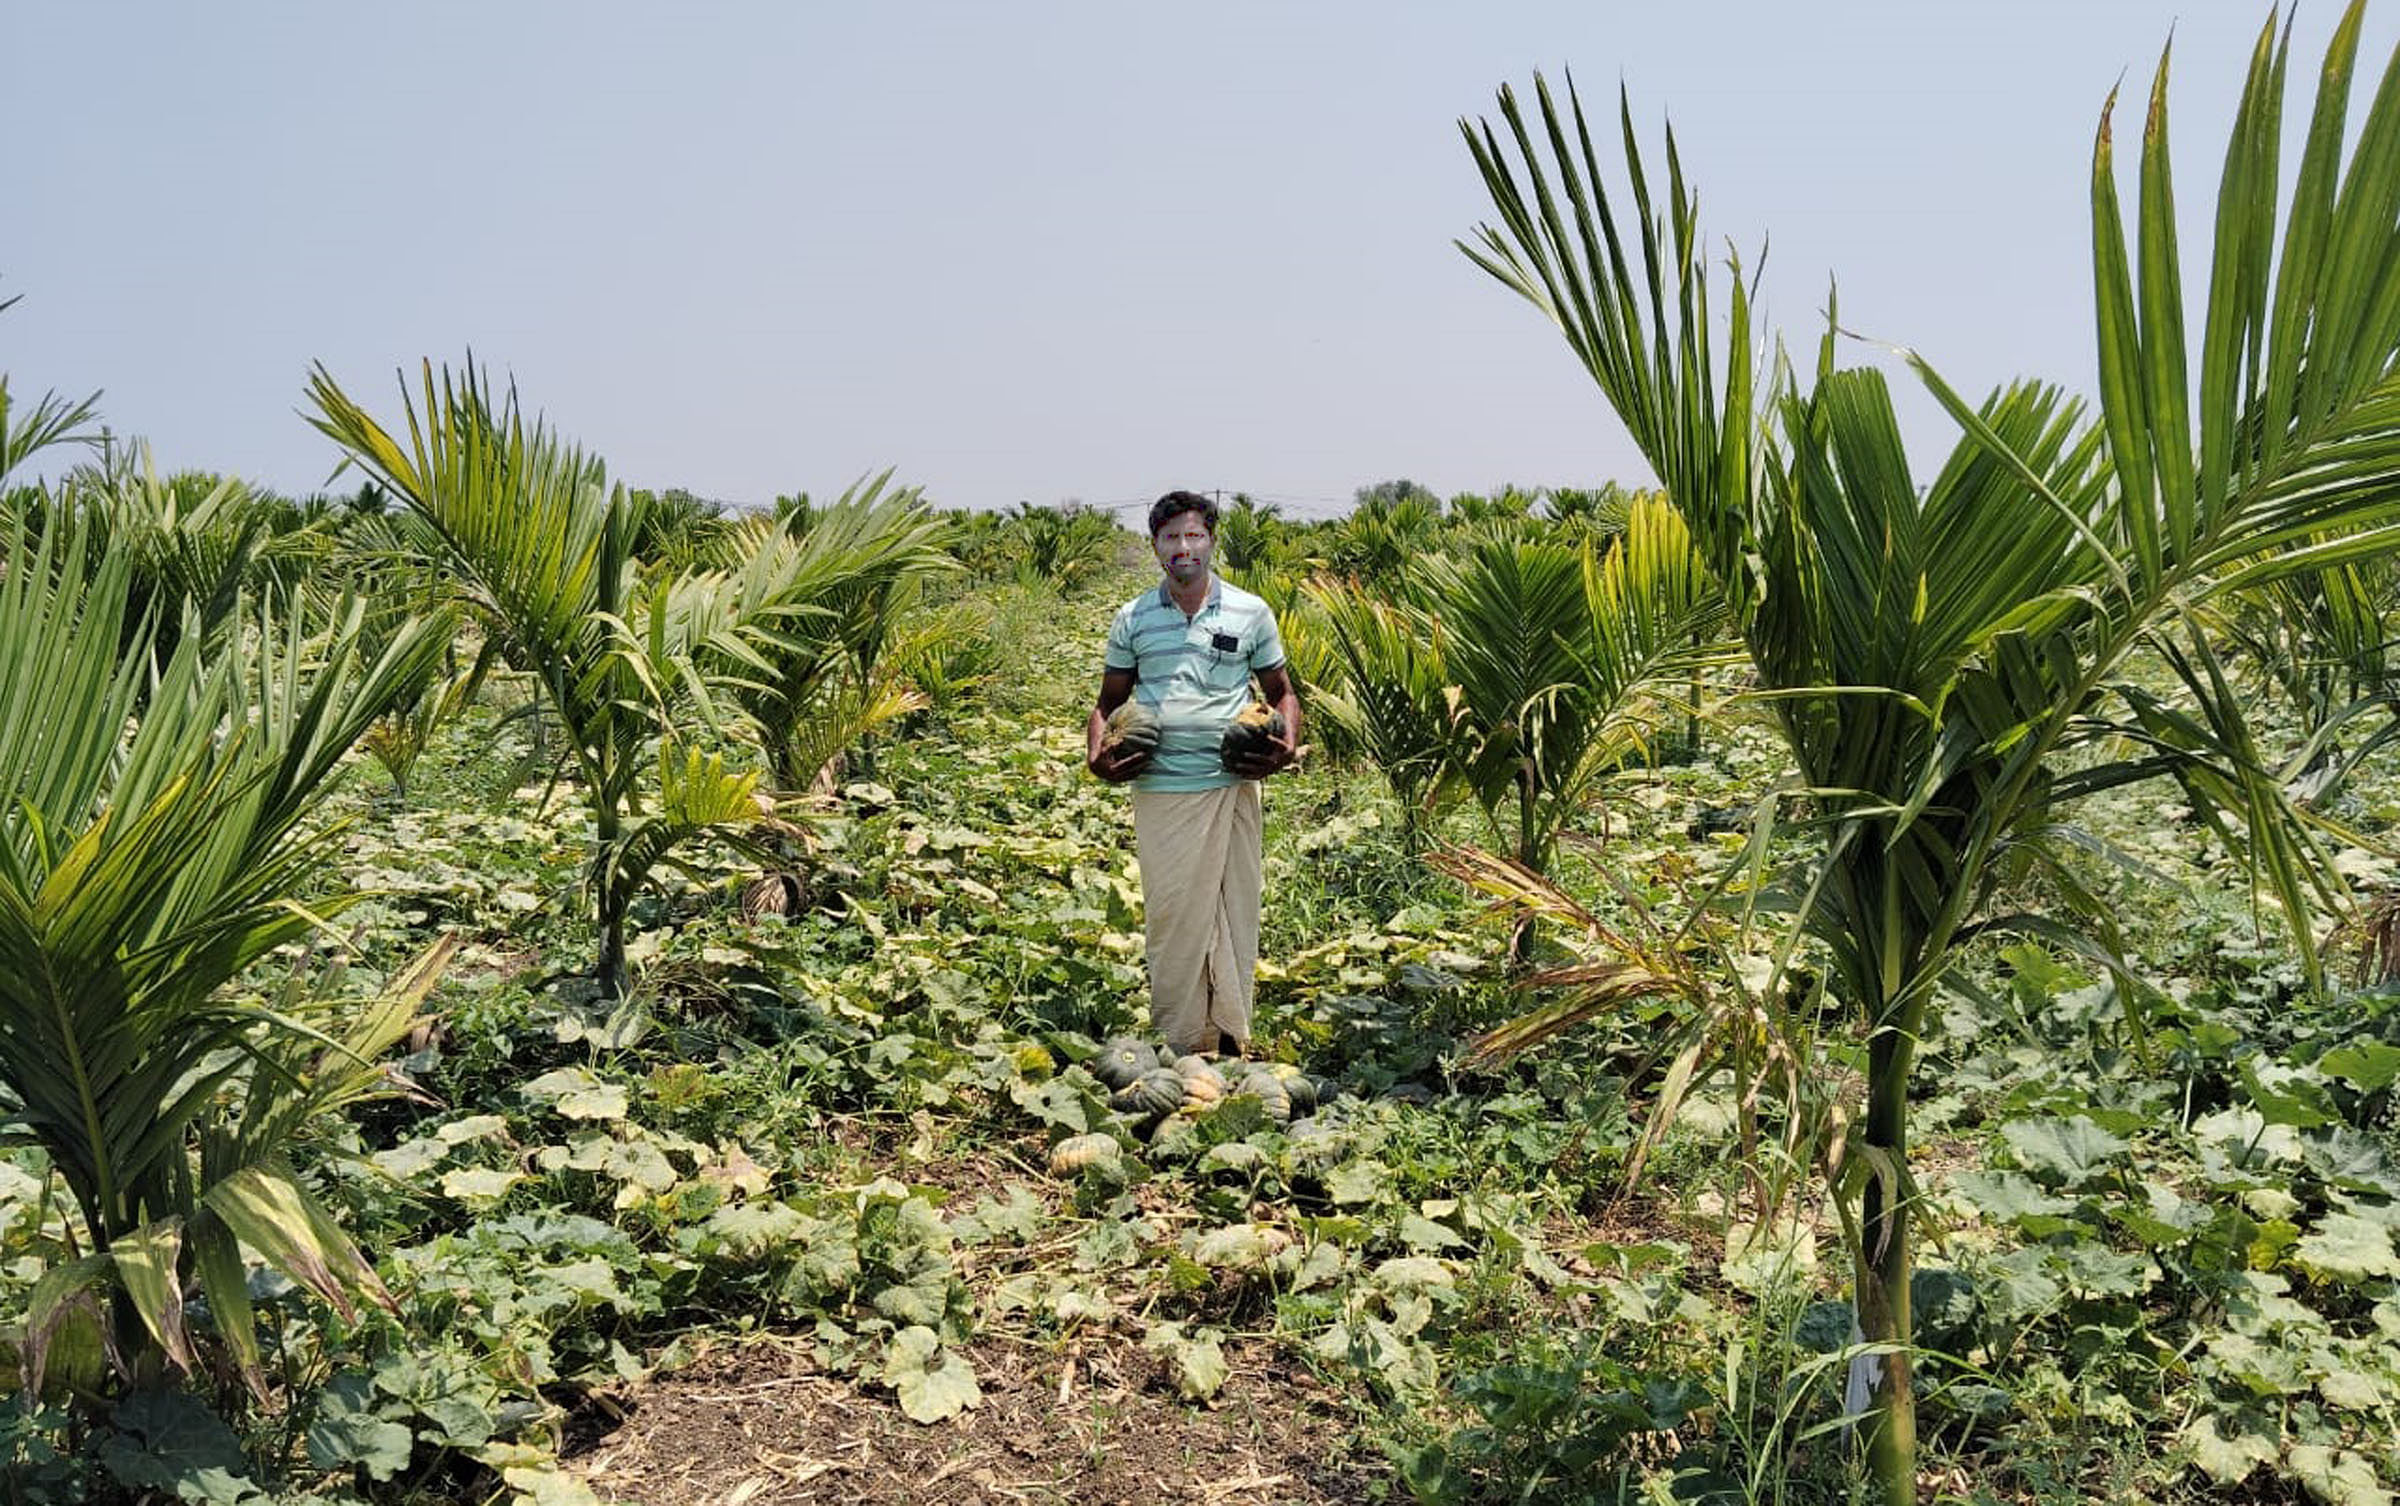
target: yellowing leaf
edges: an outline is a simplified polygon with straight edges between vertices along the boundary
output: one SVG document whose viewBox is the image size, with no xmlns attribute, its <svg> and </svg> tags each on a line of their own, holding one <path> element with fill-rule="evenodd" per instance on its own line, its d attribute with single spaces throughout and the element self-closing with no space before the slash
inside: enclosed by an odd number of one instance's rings
<svg viewBox="0 0 2400 1506">
<path fill-rule="evenodd" d="M 254 1166 L 238 1171 L 211 1187 L 202 1200 L 238 1238 L 294 1279 L 329 1300 L 347 1318 L 356 1314 L 347 1288 L 355 1283 L 379 1295 L 380 1284 L 356 1247 L 312 1213 L 305 1192 L 287 1179 Z"/>
<path fill-rule="evenodd" d="M 1454 1278 L 1449 1268 L 1440 1260 L 1425 1256 L 1409 1256 L 1385 1260 L 1374 1268 L 1372 1279 L 1387 1290 L 1445 1288 L 1454 1284 Z"/>
<path fill-rule="evenodd" d="M 628 1095 L 621 1085 L 603 1082 L 587 1068 L 567 1067 L 553 1070 L 526 1084 L 521 1091 L 532 1101 L 550 1104 L 562 1117 L 585 1120 L 618 1120 L 624 1118 L 628 1109 Z"/>
<path fill-rule="evenodd" d="M 444 1195 L 476 1207 L 487 1206 L 498 1201 L 511 1188 L 526 1179 L 523 1172 L 514 1168 L 463 1167 L 451 1169 L 442 1175 L 439 1185 Z"/>
<path fill-rule="evenodd" d="M 2392 1496 L 2377 1483 L 2375 1469 L 2366 1457 L 2354 1452 L 2315 1444 L 2297 1444 L 2290 1450 L 2289 1471 L 2309 1487 L 2311 1493 L 2334 1506 L 2391 1506 Z"/>
<path fill-rule="evenodd" d="M 503 1481 L 517 1492 L 510 1506 L 604 1506 L 600 1499 L 585 1482 L 550 1465 L 507 1468 L 502 1473 Z"/>
<path fill-rule="evenodd" d="M 2272 1463 L 2279 1454 L 2274 1440 L 2253 1432 L 2239 1432 L 2229 1439 L 2219 1433 L 2213 1415 L 2204 1413 L 2193 1418 L 2184 1428 L 2181 1439 L 2192 1451 L 2194 1464 L 2218 1484 L 2232 1486 L 2246 1478 L 2257 1465 Z"/>
<path fill-rule="evenodd" d="M 2349 1281 L 2400 1274 L 2400 1255 L 2395 1254 L 2391 1231 L 2379 1224 L 2346 1212 L 2328 1213 L 2312 1231 L 2302 1236 L 2292 1251 L 2294 1261 L 2313 1274 Z"/>
<path fill-rule="evenodd" d="M 736 1140 L 724 1145 L 718 1158 L 702 1165 L 696 1173 L 697 1179 L 717 1186 L 728 1193 L 755 1196 L 763 1194 L 771 1183 L 771 1173 L 757 1164 Z"/>
<path fill-rule="evenodd" d="M 899 1332 L 887 1348 L 883 1380 L 895 1389 L 902 1411 L 913 1420 L 928 1424 L 941 1421 L 980 1404 L 981 1394 L 971 1365 L 961 1356 L 944 1350 L 932 1329 L 914 1325 Z"/>
<path fill-rule="evenodd" d="M 1181 1324 L 1172 1321 L 1156 1323 L 1144 1337 L 1143 1349 L 1167 1358 L 1174 1367 L 1179 1392 L 1186 1400 L 1207 1401 L 1220 1390 L 1230 1374 L 1220 1343 L 1212 1333 L 1187 1334 Z"/>
</svg>

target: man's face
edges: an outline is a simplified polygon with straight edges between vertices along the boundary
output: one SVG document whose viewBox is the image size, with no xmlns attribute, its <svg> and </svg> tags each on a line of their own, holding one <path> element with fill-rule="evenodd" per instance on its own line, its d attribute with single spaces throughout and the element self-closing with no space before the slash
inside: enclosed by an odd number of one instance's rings
<svg viewBox="0 0 2400 1506">
<path fill-rule="evenodd" d="M 1175 583 L 1187 585 L 1207 576 L 1211 568 L 1213 553 L 1213 536 L 1198 512 L 1187 512 L 1168 519 L 1154 536 L 1153 543 L 1161 567 Z"/>
</svg>

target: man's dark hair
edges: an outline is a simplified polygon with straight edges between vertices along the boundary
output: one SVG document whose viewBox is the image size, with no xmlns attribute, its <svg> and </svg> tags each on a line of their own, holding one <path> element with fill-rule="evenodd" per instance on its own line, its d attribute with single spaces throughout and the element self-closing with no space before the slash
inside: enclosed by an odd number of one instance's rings
<svg viewBox="0 0 2400 1506">
<path fill-rule="evenodd" d="M 1201 494 L 1186 490 L 1176 490 L 1165 494 L 1154 503 L 1149 514 L 1149 533 L 1153 538 L 1171 520 L 1187 512 L 1197 512 L 1213 537 L 1219 521 L 1219 509 L 1213 500 Z"/>
</svg>

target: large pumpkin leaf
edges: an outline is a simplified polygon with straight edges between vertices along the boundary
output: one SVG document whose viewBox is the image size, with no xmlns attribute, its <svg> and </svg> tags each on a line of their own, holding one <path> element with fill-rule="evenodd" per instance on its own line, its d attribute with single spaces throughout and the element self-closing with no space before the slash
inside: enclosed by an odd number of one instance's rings
<svg viewBox="0 0 2400 1506">
<path fill-rule="evenodd" d="M 2101 1128 L 2087 1116 L 2078 1115 L 2068 1119 L 2019 1119 L 2002 1126 L 2002 1135 L 2025 1167 L 2038 1174 L 2046 1173 L 2070 1187 L 2084 1185 L 2126 1153 L 2131 1144 Z"/>
<path fill-rule="evenodd" d="M 306 1434 L 306 1450 L 311 1463 L 324 1470 L 360 1467 L 375 1481 L 388 1481 L 408 1466 L 415 1438 L 410 1428 L 380 1415 L 367 1377 L 354 1371 L 336 1376 L 318 1393 L 315 1418 Z"/>
<path fill-rule="evenodd" d="M 2325 1215 L 2313 1230 L 2303 1235 L 2293 1250 L 2294 1261 L 2313 1274 L 2353 1283 L 2381 1276 L 2400 1275 L 2400 1254 L 2395 1254 L 2392 1229 L 2350 1213 L 2336 1212 Z"/>
<path fill-rule="evenodd" d="M 2238 1430 L 2229 1437 L 2220 1431 L 2215 1415 L 2203 1412 L 2190 1420 L 2179 1436 L 2191 1451 L 2194 1464 L 2220 1486 L 2237 1485 L 2260 1465 L 2274 1463 L 2280 1453 L 2276 1440 L 2256 1431 Z"/>
<path fill-rule="evenodd" d="M 896 1335 L 887 1349 L 883 1380 L 895 1390 L 904 1414 L 921 1423 L 936 1423 L 981 1403 L 981 1393 L 972 1366 L 962 1356 L 944 1349 L 932 1328 L 912 1325 Z"/>
</svg>

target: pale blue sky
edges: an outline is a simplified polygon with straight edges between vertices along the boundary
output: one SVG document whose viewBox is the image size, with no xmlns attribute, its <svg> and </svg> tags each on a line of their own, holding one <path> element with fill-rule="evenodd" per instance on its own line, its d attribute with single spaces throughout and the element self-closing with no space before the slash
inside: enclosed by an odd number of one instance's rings
<svg viewBox="0 0 2400 1506">
<path fill-rule="evenodd" d="M 799 488 L 824 496 L 886 465 L 945 505 L 1143 501 L 1174 485 L 1238 490 L 1320 512 L 1376 480 L 1407 475 L 1443 492 L 1640 478 L 1639 460 L 1556 334 L 1452 247 L 1490 213 L 1454 122 L 1490 111 L 1497 86 L 1567 69 L 1604 103 L 1623 79 L 1644 122 L 1672 115 L 1710 234 L 1752 249 L 1767 235 L 1769 317 L 1806 349 L 1832 274 L 1851 327 L 1919 348 L 1971 392 L 2020 372 L 2090 386 L 2087 180 L 2093 125 L 2110 86 L 2127 81 L 2126 135 L 2172 28 L 2179 183 L 2187 217 L 2204 213 L 2240 71 L 2266 8 L 2218 0 L 1959 3 L 1284 3 L 499 4 L 23 4 L 0 22 L 0 298 L 0 366 L 19 393 L 100 389 L 114 430 L 151 439 L 162 466 L 221 468 L 297 492 L 322 485 L 336 456 L 298 414 L 308 363 L 320 359 L 376 413 L 396 413 L 395 369 L 475 352 L 628 481 L 754 503 Z M 2305 89 L 2338 8 L 2322 3 L 2300 15 L 2294 81 Z M 2400 2 L 2369 13 L 2363 98 L 2391 49 Z M 1909 413 L 1922 471 L 1950 437 L 1922 402 Z"/>
</svg>

